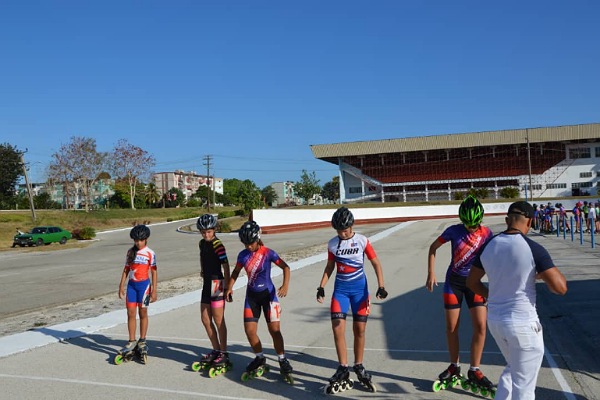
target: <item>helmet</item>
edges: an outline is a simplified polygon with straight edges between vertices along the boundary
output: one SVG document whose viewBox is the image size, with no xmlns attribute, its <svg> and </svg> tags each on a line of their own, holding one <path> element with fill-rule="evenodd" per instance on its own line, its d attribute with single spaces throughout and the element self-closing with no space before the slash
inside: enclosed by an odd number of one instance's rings
<svg viewBox="0 0 600 400">
<path fill-rule="evenodd" d="M 348 208 L 344 207 L 340 207 L 340 208 L 336 210 L 332 217 L 331 223 L 332 227 L 336 230 L 344 230 L 354 225 L 354 218 L 352 212 Z"/>
<path fill-rule="evenodd" d="M 143 225 L 137 225 L 132 228 L 130 232 L 130 235 L 131 239 L 136 240 L 145 240 L 149 238 L 150 236 L 150 230 L 147 226 L 142 224 Z"/>
<path fill-rule="evenodd" d="M 258 241 L 260 238 L 260 228 L 258 224 L 254 221 L 249 221 L 244 223 L 240 229 L 238 234 L 240 239 L 243 244 L 248 245 Z"/>
<path fill-rule="evenodd" d="M 461 222 L 467 226 L 476 226 L 480 224 L 483 218 L 484 213 L 484 209 L 482 204 L 473 196 L 469 195 L 461 204 L 459 208 L 459 217 Z"/>
<path fill-rule="evenodd" d="M 217 225 L 217 218 L 210 214 L 204 214 L 198 218 L 196 225 L 197 225 L 198 230 L 202 230 L 215 229 Z"/>
</svg>

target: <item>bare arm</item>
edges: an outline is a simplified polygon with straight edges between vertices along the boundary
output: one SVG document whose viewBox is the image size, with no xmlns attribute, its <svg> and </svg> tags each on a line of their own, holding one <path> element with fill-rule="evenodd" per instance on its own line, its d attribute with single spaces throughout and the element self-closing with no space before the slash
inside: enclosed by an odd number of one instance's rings
<svg viewBox="0 0 600 400">
<path fill-rule="evenodd" d="M 377 257 L 374 258 L 370 260 L 370 261 L 374 269 L 377 279 L 378 283 L 378 287 L 383 287 L 385 286 L 384 281 L 383 272 L 382 268 L 381 263 Z"/>
<path fill-rule="evenodd" d="M 551 292 L 555 294 L 562 295 L 566 294 L 567 290 L 567 285 L 566 280 L 564 276 L 557 267 L 553 267 L 536 275 L 544 281 Z"/>
<path fill-rule="evenodd" d="M 467 278 L 466 285 L 470 289 L 475 293 L 487 299 L 489 294 L 489 290 L 487 286 L 485 286 L 481 281 L 486 272 L 482 269 L 477 267 L 472 267 Z"/>
<path fill-rule="evenodd" d="M 228 281 L 225 296 L 226 301 L 231 302 L 232 300 L 232 295 L 234 284 L 238 277 L 242 267 L 241 265 L 236 265 Z"/>
<path fill-rule="evenodd" d="M 278 296 L 283 297 L 287 295 L 289 285 L 290 277 L 290 269 L 287 263 L 282 259 L 281 258 L 278 264 L 277 264 L 283 271 L 283 282 L 282 286 L 278 289 Z"/>
<path fill-rule="evenodd" d="M 436 253 L 437 249 L 441 247 L 444 244 L 436 239 L 430 246 L 428 254 L 428 272 L 426 282 L 426 289 L 431 292 L 433 291 L 433 285 L 437 286 L 437 282 L 435 274 L 435 261 Z"/>
<path fill-rule="evenodd" d="M 151 299 L 150 297 L 151 302 L 155 302 L 157 299 L 157 282 L 158 284 L 157 270 L 152 268 L 151 273 L 152 278 L 151 287 Z"/>
<path fill-rule="evenodd" d="M 324 288 L 333 272 L 335 265 L 335 261 L 333 260 L 328 260 L 321 280 L 319 286 L 320 288 Z M 317 296 L 317 300 L 319 303 L 323 303 L 325 297 L 321 297 Z"/>
<path fill-rule="evenodd" d="M 124 269 L 122 274 L 120 282 L 119 287 L 118 293 L 119 299 L 123 299 L 125 296 L 125 284 L 127 280 L 128 270 L 126 269 Z"/>
</svg>

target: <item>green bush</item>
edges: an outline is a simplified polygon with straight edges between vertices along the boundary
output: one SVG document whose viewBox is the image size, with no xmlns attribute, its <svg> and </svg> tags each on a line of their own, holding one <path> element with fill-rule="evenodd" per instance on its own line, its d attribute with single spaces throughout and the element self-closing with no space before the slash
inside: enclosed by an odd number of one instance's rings
<svg viewBox="0 0 600 400">
<path fill-rule="evenodd" d="M 90 240 L 96 237 L 96 232 L 94 228 L 92 227 L 87 226 L 87 227 L 80 228 L 73 230 L 72 234 L 73 238 L 77 239 L 78 240 Z"/>
<path fill-rule="evenodd" d="M 219 232 L 228 233 L 230 233 L 232 230 L 230 224 L 224 221 L 220 221 L 222 222 L 219 222 L 219 229 L 218 227 Z"/>
<path fill-rule="evenodd" d="M 513 187 L 505 187 L 501 189 L 499 193 L 502 198 L 513 199 L 519 197 L 519 188 Z"/>
<path fill-rule="evenodd" d="M 232 210 L 227 210 L 229 211 L 222 211 L 218 213 L 218 219 L 223 219 L 233 217 L 236 215 L 236 212 Z"/>
</svg>

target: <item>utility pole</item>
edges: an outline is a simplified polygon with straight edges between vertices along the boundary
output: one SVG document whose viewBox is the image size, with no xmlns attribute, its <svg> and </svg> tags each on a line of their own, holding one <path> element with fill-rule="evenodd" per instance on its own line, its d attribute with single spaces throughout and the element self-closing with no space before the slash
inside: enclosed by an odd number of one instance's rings
<svg viewBox="0 0 600 400">
<path fill-rule="evenodd" d="M 23 170 L 29 200 L 31 212 L 32 212 L 32 219 L 35 224 L 36 221 L 36 216 L 33 199 L 31 186 L 29 182 L 27 171 L 24 159 L 24 154 L 27 150 L 26 148 L 25 152 L 21 152 L 20 155 L 21 159 L 21 163 Z"/>
<path fill-rule="evenodd" d="M 526 136 L 527 146 L 528 164 L 529 184 L 530 201 L 534 200 L 533 199 L 532 175 L 531 156 L 530 151 L 529 130 L 530 129 L 526 128 Z"/>
<path fill-rule="evenodd" d="M 206 176 L 207 180 L 207 187 L 208 191 L 207 196 L 207 212 L 210 213 L 210 197 L 211 191 L 210 184 L 209 179 L 210 181 L 210 168 L 212 159 L 212 155 L 208 155 L 204 156 L 204 164 L 207 168 L 207 172 Z"/>
</svg>

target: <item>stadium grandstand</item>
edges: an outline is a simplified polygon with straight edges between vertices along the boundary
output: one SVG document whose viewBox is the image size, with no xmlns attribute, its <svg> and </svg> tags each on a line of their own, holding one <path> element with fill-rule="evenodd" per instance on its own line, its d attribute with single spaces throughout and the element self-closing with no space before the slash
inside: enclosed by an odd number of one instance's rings
<svg viewBox="0 0 600 400">
<path fill-rule="evenodd" d="M 369 201 L 394 202 L 447 200 L 458 199 L 472 189 L 487 189 L 488 198 L 502 199 L 503 188 L 510 188 L 519 191 L 519 197 L 530 199 L 576 196 L 598 196 L 600 184 L 600 123 L 452 134 L 380 140 L 311 145 L 311 150 L 316 158 L 339 166 L 340 188 L 340 199 L 342 203 Z"/>
</svg>

